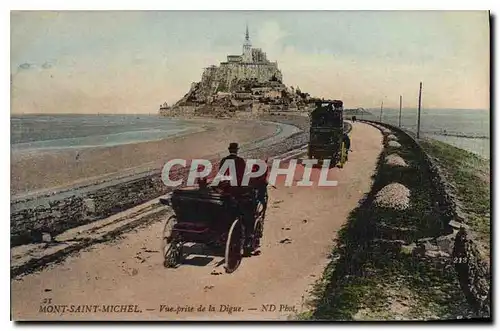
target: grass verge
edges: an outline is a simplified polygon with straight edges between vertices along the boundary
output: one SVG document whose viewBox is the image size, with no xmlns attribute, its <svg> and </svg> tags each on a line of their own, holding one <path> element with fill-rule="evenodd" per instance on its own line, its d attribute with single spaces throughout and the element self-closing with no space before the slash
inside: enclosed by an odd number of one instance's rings
<svg viewBox="0 0 500 331">
<path fill-rule="evenodd" d="M 491 219 L 490 212 L 491 207 L 490 192 L 491 187 L 490 166 L 489 161 L 467 151 L 433 139 L 426 139 L 420 143 L 424 149 L 438 164 L 447 180 L 451 185 L 452 192 L 459 204 L 459 208 L 465 217 L 465 222 L 476 234 L 486 256 L 489 260 Z"/>
<path fill-rule="evenodd" d="M 460 287 L 453 264 L 450 257 L 429 257 L 425 255 L 416 254 L 413 243 L 424 238 L 440 236 L 447 232 L 447 225 L 441 220 L 439 211 L 435 206 L 429 171 L 423 166 L 424 162 L 423 156 L 407 136 L 396 134 L 402 148 L 385 148 L 380 157 L 372 188 L 357 208 L 351 212 L 348 221 L 338 234 L 331 256 L 331 261 L 325 270 L 322 278 L 314 287 L 310 304 L 311 310 L 298 317 L 304 320 L 435 320 L 469 318 L 475 317 Z M 376 193 L 385 186 L 394 182 L 402 184 L 410 190 L 411 194 L 409 209 L 402 211 L 378 207 L 373 203 Z M 390 166 L 385 163 L 385 156 L 395 153 L 407 161 L 408 167 L 398 167 Z"/>
</svg>

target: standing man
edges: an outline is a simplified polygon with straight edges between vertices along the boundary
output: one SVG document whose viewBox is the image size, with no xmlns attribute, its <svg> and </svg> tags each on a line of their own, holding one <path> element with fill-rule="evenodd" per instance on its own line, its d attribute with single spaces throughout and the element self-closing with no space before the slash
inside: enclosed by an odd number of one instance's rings
<svg viewBox="0 0 500 331">
<path fill-rule="evenodd" d="M 348 160 L 348 154 L 350 150 L 351 145 L 351 141 L 349 135 L 345 132 L 344 131 L 343 137 L 343 141 L 345 145 L 346 151 L 346 160 Z"/>
<path fill-rule="evenodd" d="M 228 150 L 230 154 L 220 161 L 219 171 L 227 161 L 232 161 L 235 165 L 237 187 L 230 187 L 228 191 L 230 192 L 237 202 L 239 210 L 242 215 L 245 235 L 244 248 L 244 255 L 249 256 L 252 250 L 250 241 L 254 226 L 253 204 L 252 203 L 251 196 L 245 195 L 249 191 L 242 187 L 242 182 L 246 169 L 246 163 L 244 159 L 237 155 L 239 150 L 238 143 L 233 142 L 229 144 Z M 228 169 L 224 175 L 228 176 L 229 175 L 234 176 Z"/>
<path fill-rule="evenodd" d="M 230 143 L 228 148 L 229 154 L 229 155 L 223 158 L 220 163 L 219 169 L 222 168 L 223 164 L 228 160 L 233 160 L 235 164 L 237 186 L 240 187 L 242 182 L 246 167 L 246 163 L 244 159 L 238 156 L 238 152 L 239 148 L 238 143 L 233 142 L 231 143 Z M 226 171 L 225 175 L 229 175 L 230 174 Z"/>
</svg>

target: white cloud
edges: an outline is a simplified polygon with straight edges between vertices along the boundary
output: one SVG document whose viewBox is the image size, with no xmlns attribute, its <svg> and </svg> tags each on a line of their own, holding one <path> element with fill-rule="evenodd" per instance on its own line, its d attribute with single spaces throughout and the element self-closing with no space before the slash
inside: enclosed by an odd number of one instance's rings
<svg viewBox="0 0 500 331">
<path fill-rule="evenodd" d="M 268 52 L 275 52 L 281 50 L 283 44 L 282 42 L 285 37 L 289 35 L 284 29 L 280 27 L 279 23 L 274 21 L 268 21 L 263 24 L 259 26 L 255 40 L 255 46 L 261 48 Z"/>
</svg>

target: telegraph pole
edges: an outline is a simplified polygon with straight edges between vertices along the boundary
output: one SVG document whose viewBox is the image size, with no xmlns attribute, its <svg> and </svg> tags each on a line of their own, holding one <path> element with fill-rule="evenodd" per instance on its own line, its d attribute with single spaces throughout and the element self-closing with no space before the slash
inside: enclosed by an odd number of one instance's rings
<svg viewBox="0 0 500 331">
<path fill-rule="evenodd" d="M 422 86 L 422 82 L 420 82 L 419 94 L 418 111 L 418 115 L 417 132 L 417 139 L 419 139 L 420 135 L 420 127 L 421 109 L 421 100 Z"/>
<path fill-rule="evenodd" d="M 402 102 L 402 95 L 400 95 L 400 100 L 399 115 L 399 127 L 401 127 L 401 118 Z"/>
<path fill-rule="evenodd" d="M 382 122 L 383 107 L 383 100 L 381 104 L 380 116 L 380 120 L 378 121 Z"/>
</svg>

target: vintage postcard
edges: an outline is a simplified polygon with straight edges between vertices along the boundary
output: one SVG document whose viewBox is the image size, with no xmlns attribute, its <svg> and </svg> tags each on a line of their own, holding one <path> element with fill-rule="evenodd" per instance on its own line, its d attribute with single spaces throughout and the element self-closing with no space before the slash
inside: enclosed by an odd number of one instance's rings
<svg viewBox="0 0 500 331">
<path fill-rule="evenodd" d="M 192 320 L 215 321 L 491 321 L 490 12 L 481 11 L 12 11 L 10 67 L 11 113 L 10 253 L 11 319 L 15 321 L 179 321 Z"/>
</svg>

